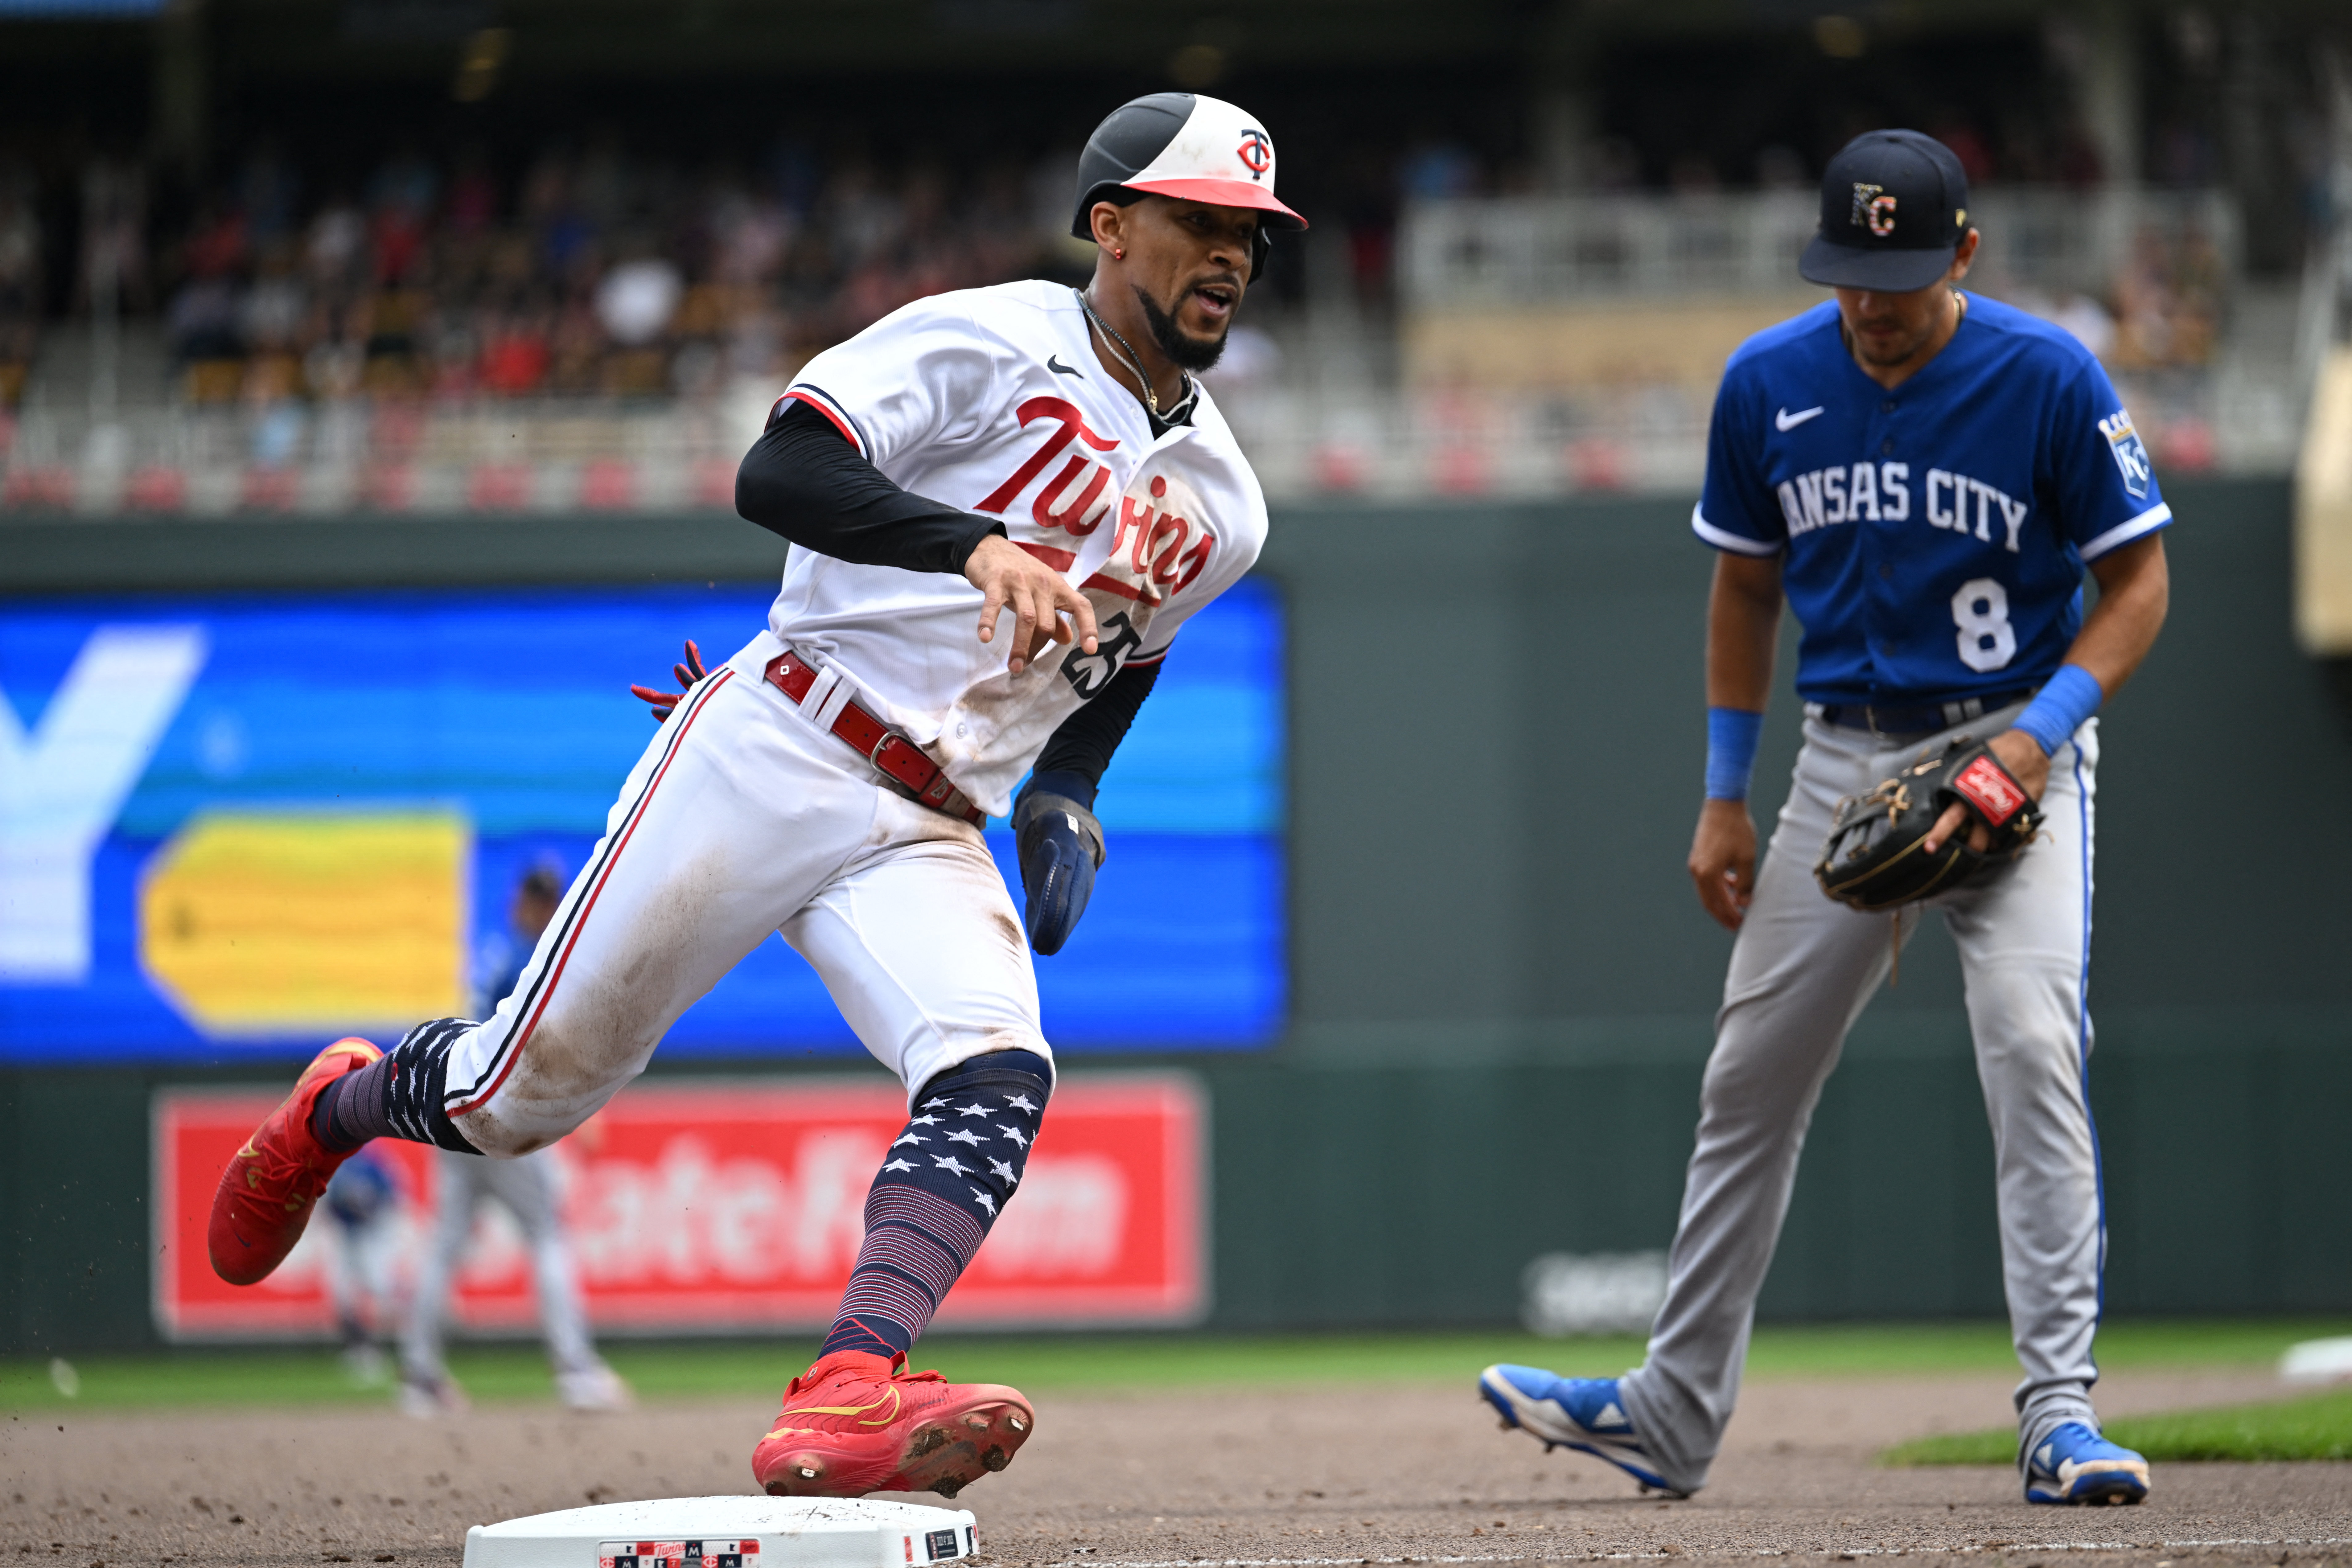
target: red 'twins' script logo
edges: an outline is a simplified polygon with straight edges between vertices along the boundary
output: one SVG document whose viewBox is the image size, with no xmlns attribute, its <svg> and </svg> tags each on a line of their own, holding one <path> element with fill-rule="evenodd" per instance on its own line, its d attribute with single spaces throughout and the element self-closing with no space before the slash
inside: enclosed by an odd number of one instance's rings
<svg viewBox="0 0 2352 1568">
<path fill-rule="evenodd" d="M 1216 537 L 1206 525 L 1175 514 L 1168 506 L 1168 480 L 1156 475 L 1150 479 L 1147 498 L 1121 497 L 1118 528 L 1104 567 L 1081 586 L 1100 589 L 1142 602 L 1156 603 L 1191 585 L 1203 571 L 1216 546 Z"/>
<path fill-rule="evenodd" d="M 1026 459 L 1007 480 L 977 506 L 980 512 L 1001 515 L 1054 458 L 1076 441 L 1099 453 L 1116 449 L 1118 439 L 1098 434 L 1087 426 L 1081 411 L 1065 399 L 1040 395 L 1019 403 L 1015 413 L 1024 428 L 1041 418 L 1054 420 L 1057 427 L 1042 446 Z M 1040 489 L 1031 507 L 1033 519 L 1040 528 L 1066 529 L 1076 538 L 1092 533 L 1110 509 L 1105 495 L 1111 471 L 1081 453 L 1074 453 L 1060 472 Z"/>
<path fill-rule="evenodd" d="M 1157 475 L 1149 479 L 1147 497 L 1110 495 L 1111 470 L 1083 449 L 1105 454 L 1118 446 L 1118 440 L 1092 432 L 1076 405 L 1057 397 L 1037 396 L 1020 403 L 1015 411 L 1022 426 L 1050 420 L 1055 427 L 1043 444 L 975 508 L 984 514 L 1003 515 L 1061 454 L 1076 446 L 1060 470 L 1037 487 L 1029 507 L 1031 519 L 1042 529 L 1066 531 L 1076 539 L 1092 535 L 1117 509 L 1118 528 L 1105 566 L 1082 585 L 1153 605 L 1188 586 L 1202 573 L 1216 547 L 1214 533 L 1198 517 L 1198 500 L 1170 502 L 1168 479 Z M 1015 542 L 1057 570 L 1068 570 L 1077 553 L 1037 542 Z M 1178 504 L 1196 513 L 1192 519 L 1176 513 Z"/>
</svg>

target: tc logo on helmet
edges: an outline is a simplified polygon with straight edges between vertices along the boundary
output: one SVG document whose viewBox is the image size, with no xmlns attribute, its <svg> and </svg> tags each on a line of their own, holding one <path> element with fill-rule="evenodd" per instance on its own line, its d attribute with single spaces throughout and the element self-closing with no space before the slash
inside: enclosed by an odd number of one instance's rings
<svg viewBox="0 0 2352 1568">
<path fill-rule="evenodd" d="M 1866 227 L 1873 235 L 1883 238 L 1892 235 L 1895 231 L 1896 198 L 1884 192 L 1884 186 L 1856 181 L 1853 184 L 1853 202 L 1851 220 L 1854 226 Z"/>
<path fill-rule="evenodd" d="M 1254 180 L 1261 180 L 1273 165 L 1274 156 L 1269 139 L 1260 130 L 1249 129 L 1243 131 L 1243 140 L 1236 152 L 1244 165 L 1251 171 Z"/>
</svg>

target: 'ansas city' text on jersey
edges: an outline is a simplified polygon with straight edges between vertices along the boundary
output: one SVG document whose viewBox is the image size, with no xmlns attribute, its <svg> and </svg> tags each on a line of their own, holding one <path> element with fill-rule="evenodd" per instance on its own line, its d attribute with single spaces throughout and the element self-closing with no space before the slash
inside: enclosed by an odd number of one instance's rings
<svg viewBox="0 0 2352 1568">
<path fill-rule="evenodd" d="M 1810 702 L 1890 706 L 2017 691 L 2048 680 L 2081 627 L 2084 564 L 2170 522 L 2145 447 L 2098 361 L 2071 334 L 2017 309 L 1972 294 L 1953 340 L 1920 371 L 1892 392 L 1866 377 L 1844 346 L 1833 301 L 1751 337 L 1731 358 L 1714 408 L 1705 487 L 1692 527 L 1715 548 L 1759 557 L 1784 552 L 1784 591 L 1803 630 L 1797 689 Z"/>
<path fill-rule="evenodd" d="M 769 622 L 772 637 L 839 667 L 880 715 L 927 749 L 962 789 L 993 815 L 1009 810 L 1011 791 L 1060 722 L 1127 664 L 1160 659 L 1183 622 L 1249 570 L 1268 529 L 1263 491 L 1212 399 L 1203 392 L 1190 420 L 1154 439 L 1145 408 L 1101 367 L 1076 298 L 1066 286 L 1024 282 L 939 295 L 910 304 L 808 362 L 786 393 L 824 413 L 881 473 L 908 491 L 1001 521 L 1011 541 L 1057 569 L 1093 602 L 1100 630 L 1097 653 L 1055 645 L 1017 675 L 1006 671 L 1010 617 L 992 643 L 975 637 L 982 596 L 963 577 L 842 561 L 797 548 L 791 551 Z"/>
</svg>

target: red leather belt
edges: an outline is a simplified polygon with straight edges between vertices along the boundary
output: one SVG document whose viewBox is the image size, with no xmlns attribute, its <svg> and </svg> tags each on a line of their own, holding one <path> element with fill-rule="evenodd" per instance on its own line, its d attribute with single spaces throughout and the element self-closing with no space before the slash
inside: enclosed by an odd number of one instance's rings
<svg viewBox="0 0 2352 1568">
<path fill-rule="evenodd" d="M 851 700 L 843 705 L 830 732 L 865 757 L 869 763 L 921 805 L 981 827 L 987 817 L 917 745 Z M 818 672 L 793 653 L 786 652 L 766 664 L 763 677 L 797 705 L 803 703 L 817 679 Z"/>
</svg>

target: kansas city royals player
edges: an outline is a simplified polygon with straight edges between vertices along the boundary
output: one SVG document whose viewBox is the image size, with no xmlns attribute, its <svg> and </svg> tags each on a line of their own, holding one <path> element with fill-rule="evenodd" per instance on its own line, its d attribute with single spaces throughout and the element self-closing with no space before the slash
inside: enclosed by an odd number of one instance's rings
<svg viewBox="0 0 2352 1568">
<path fill-rule="evenodd" d="M 2098 706 L 2131 675 L 2161 628 L 2168 589 L 2160 531 L 2170 520 L 2141 442 L 2097 361 L 2067 334 L 1958 287 L 1978 247 L 1958 161 L 1930 137 L 1898 130 L 1857 137 L 1825 171 L 1821 226 L 1801 269 L 1837 298 L 1749 340 L 1729 361 L 1713 416 L 1706 481 L 1692 526 L 1718 552 L 1708 616 L 1709 754 L 1706 798 L 1688 864 L 1703 904 L 1737 935 L 1663 1303 L 1643 1365 L 1618 1379 L 1563 1379 L 1532 1367 L 1489 1367 L 1480 1386 L 1508 1424 L 1612 1460 L 1648 1486 L 1685 1495 L 1705 1484 L 1738 1395 L 1753 1310 L 1785 1213 L 1808 1121 L 1850 1026 L 1891 967 L 1889 921 L 1829 901 L 1811 875 L 1836 804 L 1958 733 L 1982 737 L 2043 806 L 2046 831 L 2017 862 L 1933 901 L 1955 938 L 1994 1145 L 2006 1292 L 2024 1378 L 2015 1392 L 2026 1499 L 2035 1502 L 2139 1501 L 2149 1487 L 2146 1462 L 2101 1437 L 2090 1399 L 2105 1240 L 2097 1149 L 2084 1088 L 2093 1036 L 2086 998 Z M 1807 716 L 1791 789 L 1760 869 L 1746 799 L 1784 596 L 1803 627 L 1796 684 Z M 2086 565 L 2100 592 L 2086 618 L 2079 585 Z M 1958 807 L 1938 822 L 1929 848 L 1962 827 Z M 1900 913 L 1897 940 L 1916 928 L 1916 907 Z"/>
<path fill-rule="evenodd" d="M 908 1086 L 910 1115 L 869 1192 L 864 1244 L 827 1342 L 752 1456 L 755 1477 L 770 1492 L 824 1495 L 960 1488 L 1010 1461 L 1034 1421 L 1015 1390 L 904 1372 L 906 1354 L 1018 1184 L 1054 1080 L 1025 932 L 978 829 L 1035 764 L 1034 782 L 1014 812 L 1025 856 L 1046 879 L 1101 856 L 1090 805 L 1103 768 L 1183 622 L 1249 569 L 1267 529 L 1264 497 L 1229 428 L 1192 372 L 1213 364 L 1273 227 L 1305 226 L 1275 195 L 1275 148 L 1261 125 L 1229 102 L 1171 92 L 1131 101 L 1100 125 L 1082 156 L 1073 231 L 1098 247 L 1087 289 L 1024 282 L 921 299 L 810 361 L 780 402 L 739 476 L 739 510 L 793 541 L 768 627 L 675 702 L 512 990 L 487 1019 L 428 1021 L 384 1053 L 360 1039 L 331 1045 L 225 1171 L 208 1230 L 213 1264 L 232 1283 L 254 1283 L 283 1260 L 333 1167 L 370 1137 L 391 1135 L 505 1158 L 564 1137 L 642 1070 L 668 1026 L 753 947 L 777 930 L 813 964 L 861 1040 Z M 1050 952 L 1079 909 L 1067 890 L 1032 906 L 1034 940 Z"/>
</svg>

